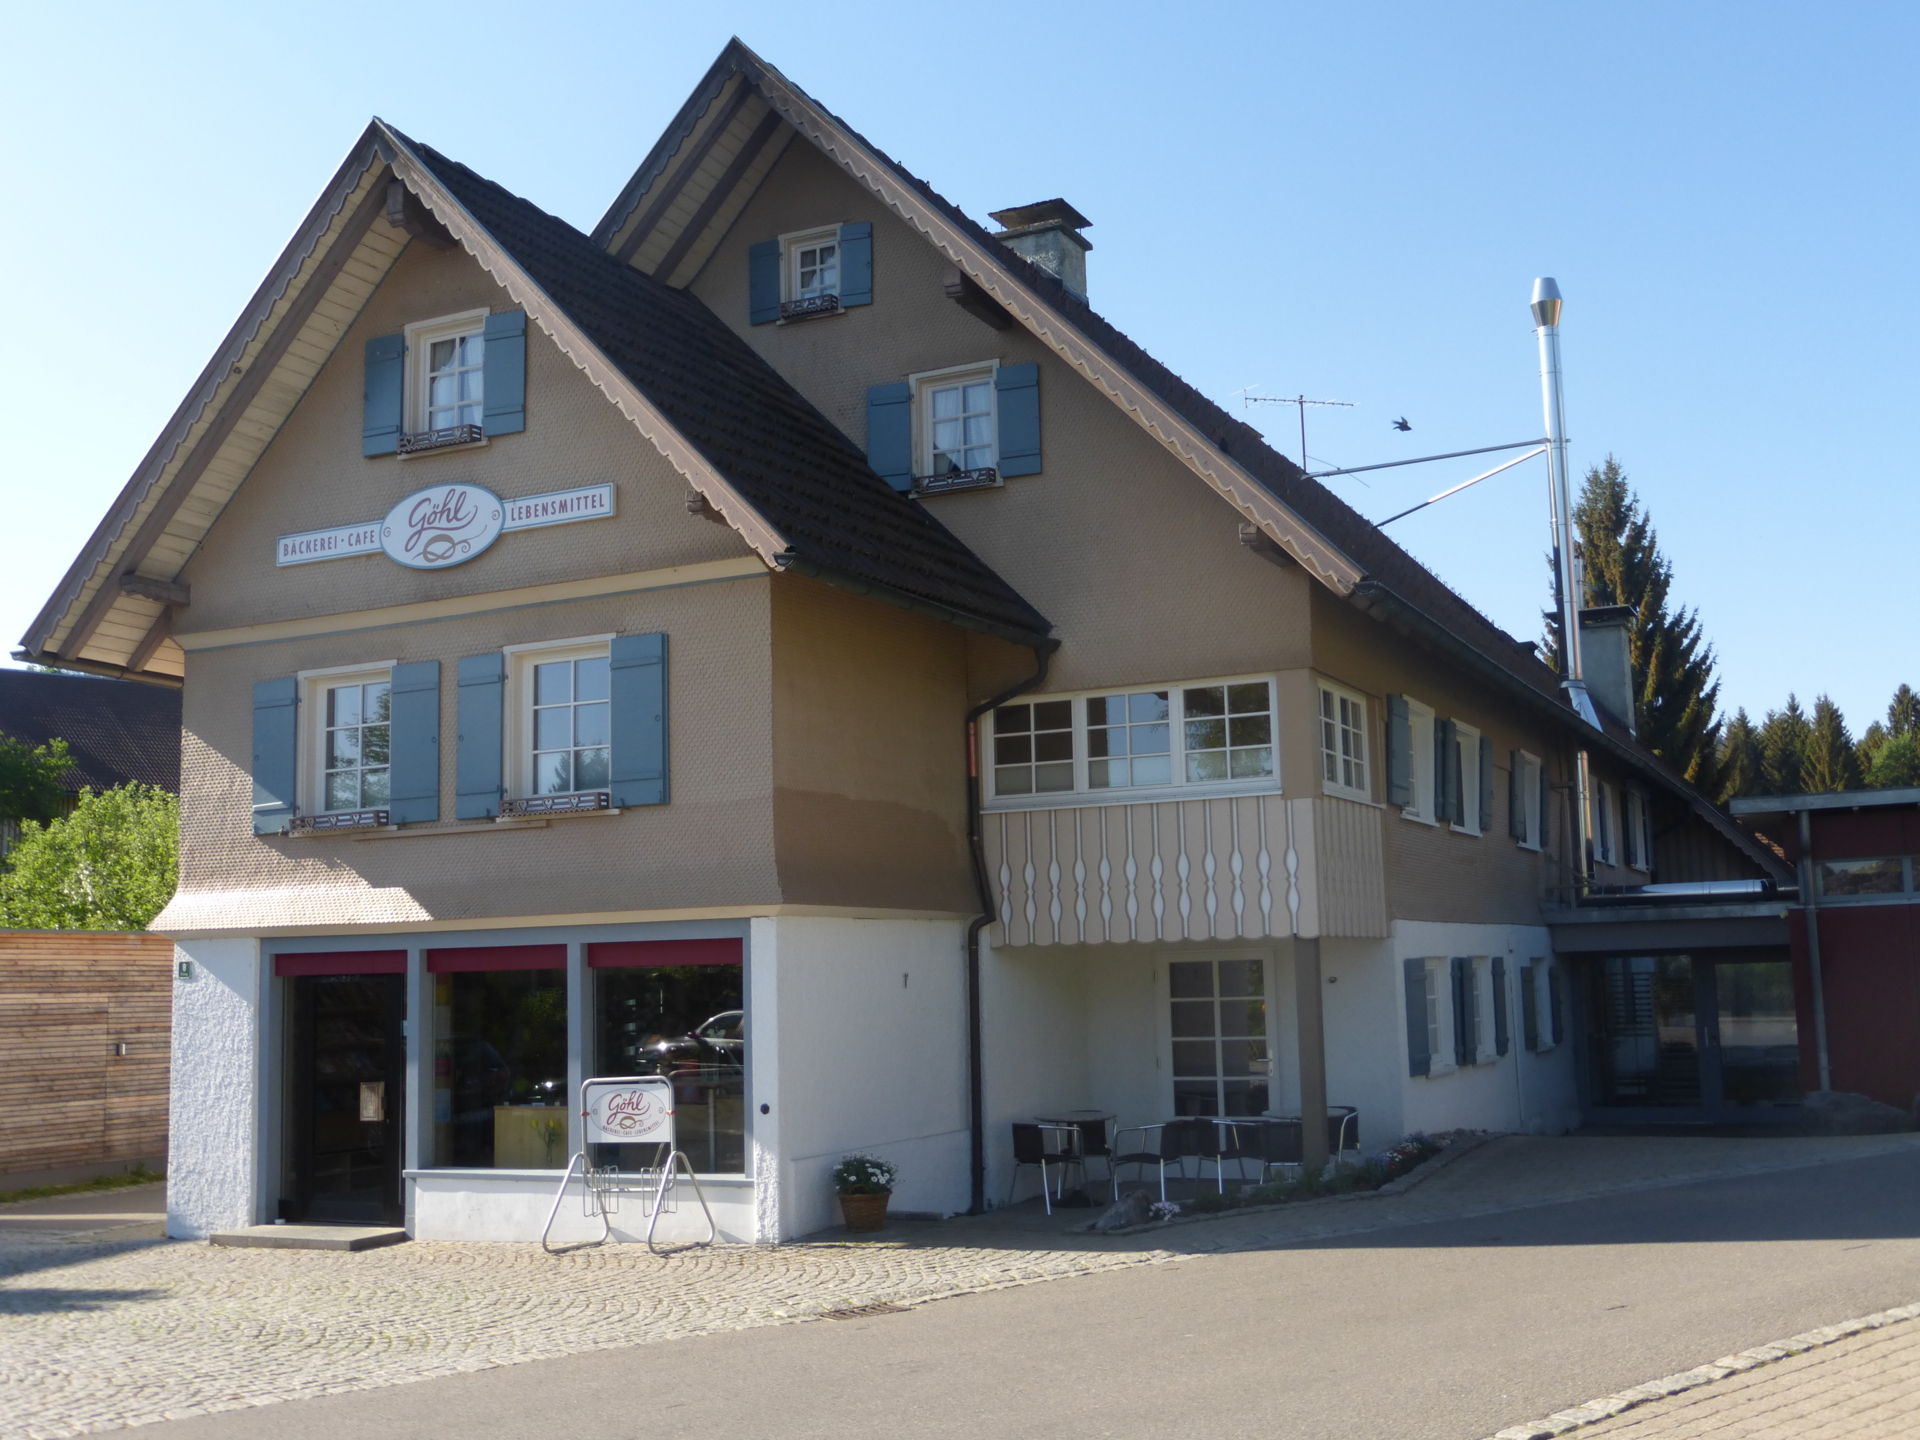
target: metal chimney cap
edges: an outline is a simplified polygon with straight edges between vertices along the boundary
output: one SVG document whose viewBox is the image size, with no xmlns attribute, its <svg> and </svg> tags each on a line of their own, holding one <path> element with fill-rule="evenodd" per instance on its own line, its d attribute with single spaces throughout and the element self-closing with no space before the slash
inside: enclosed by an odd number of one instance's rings
<svg viewBox="0 0 1920 1440">
<path fill-rule="evenodd" d="M 1535 280 L 1530 308 L 1537 327 L 1553 327 L 1559 324 L 1563 302 L 1560 290 L 1552 277 L 1540 277 Z"/>
</svg>

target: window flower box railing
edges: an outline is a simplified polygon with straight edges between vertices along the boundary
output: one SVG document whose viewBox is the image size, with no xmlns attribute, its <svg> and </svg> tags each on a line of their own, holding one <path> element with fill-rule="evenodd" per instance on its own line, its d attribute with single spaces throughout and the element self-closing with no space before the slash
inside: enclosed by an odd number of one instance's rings
<svg viewBox="0 0 1920 1440">
<path fill-rule="evenodd" d="M 390 810 L 382 808 L 308 815 L 296 815 L 291 822 L 291 833 L 295 835 L 382 828 L 390 825 Z"/>
<path fill-rule="evenodd" d="M 997 488 L 1002 484 L 996 467 L 981 467 L 973 469 L 953 470 L 934 476 L 914 477 L 912 484 L 914 495 L 935 495 L 984 488 Z"/>
<path fill-rule="evenodd" d="M 612 808 L 610 791 L 590 791 L 559 795 L 531 797 L 507 800 L 502 807 L 502 818 L 508 818 L 603 811 Z"/>
<path fill-rule="evenodd" d="M 402 434 L 397 441 L 398 452 L 403 456 L 444 448 L 477 443 L 483 439 L 482 427 L 473 423 L 446 427 L 410 434 Z"/>
<path fill-rule="evenodd" d="M 791 320 L 838 313 L 842 307 L 838 294 L 823 294 L 780 302 L 779 313 L 781 320 Z"/>
</svg>

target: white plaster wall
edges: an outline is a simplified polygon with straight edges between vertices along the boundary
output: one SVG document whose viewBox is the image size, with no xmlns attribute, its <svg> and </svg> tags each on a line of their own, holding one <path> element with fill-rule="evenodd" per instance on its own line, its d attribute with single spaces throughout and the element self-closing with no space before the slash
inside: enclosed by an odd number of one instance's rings
<svg viewBox="0 0 1920 1440">
<path fill-rule="evenodd" d="M 173 994 L 167 1203 L 169 1236 L 196 1240 L 216 1231 L 254 1224 L 259 1220 L 255 1152 L 260 1070 L 260 951 L 256 939 L 187 939 L 176 943 Z M 191 978 L 178 978 L 182 962 L 191 962 Z"/>
<path fill-rule="evenodd" d="M 1328 1103 L 1359 1108 L 1359 1149 L 1376 1154 L 1408 1132 L 1404 1093 L 1405 1055 L 1404 995 L 1396 997 L 1400 973 L 1390 945 L 1375 941 L 1330 938 L 1320 941 Z M 1297 1059 L 1288 1082 L 1293 1101 L 1288 1109 L 1298 1109 Z"/>
<path fill-rule="evenodd" d="M 1006 1204 L 1013 1177 L 1010 1125 L 1048 1109 L 1115 1108 L 1106 1099 L 1097 1097 L 1089 1085 L 1088 997 L 1087 964 L 1082 947 L 1017 947 L 995 951 L 981 935 L 983 1076 L 986 1171 L 985 1193 L 989 1208 Z M 1038 1171 L 1023 1171 L 1018 1199 L 1038 1194 Z"/>
<path fill-rule="evenodd" d="M 524 1242 L 539 1241 L 558 1188 L 558 1176 L 512 1172 L 489 1177 L 426 1171 L 409 1173 L 414 1189 L 414 1239 L 436 1241 Z M 753 1183 L 743 1179 L 703 1179 L 699 1184 L 723 1243 L 750 1243 L 755 1239 L 756 1211 Z M 670 1208 L 662 1217 L 655 1238 L 661 1244 L 704 1239 L 706 1230 L 697 1199 L 687 1190 L 670 1197 Z M 600 1221 L 585 1216 L 580 1183 L 573 1181 L 553 1225 L 552 1244 L 592 1241 L 600 1236 Z M 614 1241 L 644 1243 L 649 1201 L 639 1194 L 619 1196 L 619 1208 L 611 1218 Z"/>
<path fill-rule="evenodd" d="M 776 1230 L 760 1232 L 761 1240 L 793 1238 L 841 1223 L 828 1175 L 841 1156 L 858 1151 L 889 1159 L 900 1168 L 892 1209 L 955 1214 L 970 1203 L 964 922 L 780 917 L 754 922 L 753 993 L 757 1030 L 752 1033 L 757 1156 L 764 1161 L 770 1133 L 777 1137 Z M 775 1045 L 769 1060 L 762 1001 L 773 990 Z M 772 958 L 771 979 L 761 967 L 763 942 Z"/>
<path fill-rule="evenodd" d="M 1470 1128 L 1510 1132 L 1559 1134 L 1578 1126 L 1579 1116 L 1571 1042 L 1540 1055 L 1526 1052 L 1519 984 L 1519 968 L 1533 958 L 1552 956 L 1548 932 L 1542 927 L 1462 925 L 1431 922 L 1395 921 L 1388 967 L 1396 1020 L 1393 1049 L 1402 1091 L 1405 1130 L 1430 1131 Z M 1427 1078 L 1408 1075 L 1403 961 L 1404 957 L 1505 956 L 1511 1044 L 1507 1056 Z"/>
</svg>

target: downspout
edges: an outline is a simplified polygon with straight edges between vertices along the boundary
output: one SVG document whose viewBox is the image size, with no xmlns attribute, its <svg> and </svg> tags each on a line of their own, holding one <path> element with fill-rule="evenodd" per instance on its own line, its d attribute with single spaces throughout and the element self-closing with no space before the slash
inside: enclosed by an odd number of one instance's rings
<svg viewBox="0 0 1920 1440">
<path fill-rule="evenodd" d="M 1045 683 L 1054 644 L 1045 642 L 1033 645 L 1037 667 L 1031 676 L 968 711 L 964 724 L 967 759 L 968 840 L 980 911 L 970 923 L 966 934 L 970 1152 L 970 1214 L 985 1213 L 986 1147 L 984 1107 L 980 933 L 994 918 L 995 908 L 984 854 L 983 821 L 977 722 L 982 715 Z"/>
<path fill-rule="evenodd" d="M 1818 924 L 1818 896 L 1812 853 L 1810 812 L 1803 808 L 1799 813 L 1799 881 L 1806 924 L 1810 978 L 1812 991 L 1819 1087 L 1823 1092 L 1832 1090 Z"/>
</svg>

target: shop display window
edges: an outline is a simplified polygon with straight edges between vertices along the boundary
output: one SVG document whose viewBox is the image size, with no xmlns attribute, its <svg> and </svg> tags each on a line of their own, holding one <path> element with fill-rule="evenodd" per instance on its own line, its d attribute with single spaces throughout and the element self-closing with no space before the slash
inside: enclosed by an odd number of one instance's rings
<svg viewBox="0 0 1920 1440">
<path fill-rule="evenodd" d="M 604 1076 L 665 1075 L 674 1079 L 676 1139 L 696 1171 L 703 1174 L 742 1174 L 745 1170 L 745 1093 L 746 1039 L 741 963 L 633 964 L 628 946 L 591 946 L 595 1041 L 593 1074 Z M 656 1146 L 595 1145 L 592 1163 L 631 1171 L 658 1165 L 664 1157 Z"/>
<path fill-rule="evenodd" d="M 567 1010 L 563 947 L 555 947 L 562 962 L 549 968 L 478 968 L 479 962 L 441 961 L 439 956 L 470 952 L 432 952 L 435 1054 L 433 1089 L 435 1163 L 446 1168 L 561 1169 L 569 1159 L 569 1099 L 567 1079 Z"/>
</svg>

